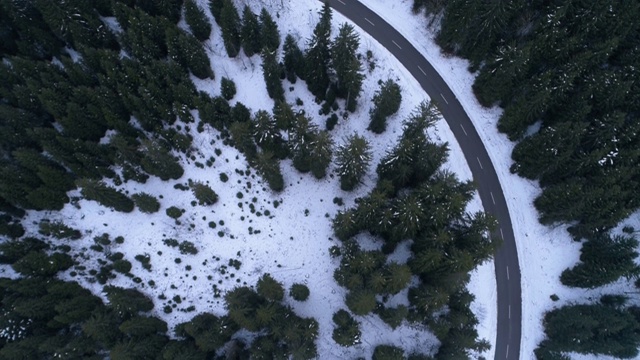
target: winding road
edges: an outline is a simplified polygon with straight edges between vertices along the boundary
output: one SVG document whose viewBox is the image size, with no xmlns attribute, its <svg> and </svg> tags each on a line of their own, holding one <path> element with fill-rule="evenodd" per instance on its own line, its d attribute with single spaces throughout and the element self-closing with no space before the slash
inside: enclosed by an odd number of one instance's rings
<svg viewBox="0 0 640 360">
<path fill-rule="evenodd" d="M 367 32 L 394 55 L 410 72 L 432 99 L 439 103 L 439 108 L 457 140 L 472 172 L 484 209 L 498 220 L 498 227 L 493 235 L 503 239 L 503 244 L 494 257 L 497 286 L 497 307 L 498 311 L 495 360 L 518 359 L 520 354 L 521 328 L 521 294 L 520 271 L 514 235 L 508 209 L 501 186 L 493 165 L 483 144 L 471 121 L 452 91 L 431 64 L 396 30 L 371 10 L 356 0 L 329 0 L 330 6 Z"/>
</svg>

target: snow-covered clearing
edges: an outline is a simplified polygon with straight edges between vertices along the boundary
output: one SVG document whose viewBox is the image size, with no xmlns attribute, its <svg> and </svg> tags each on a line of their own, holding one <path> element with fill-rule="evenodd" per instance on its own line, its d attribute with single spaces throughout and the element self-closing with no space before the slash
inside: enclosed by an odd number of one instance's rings
<svg viewBox="0 0 640 360">
<path fill-rule="evenodd" d="M 154 300 L 156 315 L 168 322 L 170 327 L 190 319 L 200 312 L 225 313 L 222 296 L 233 287 L 246 284 L 252 286 L 263 273 L 270 273 L 287 288 L 296 282 L 307 283 L 312 292 L 307 302 L 295 302 L 288 296 L 284 299 L 301 316 L 317 318 L 320 328 L 318 343 L 319 357 L 323 359 L 342 359 L 370 355 L 377 344 L 395 344 L 409 351 L 416 350 L 433 354 L 439 343 L 428 330 L 405 325 L 393 330 L 375 316 L 358 317 L 363 332 L 361 345 L 346 349 L 337 346 L 331 338 L 333 328 L 332 313 L 345 306 L 343 301 L 345 290 L 335 283 L 332 275 L 339 262 L 329 256 L 328 248 L 336 243 L 329 220 L 341 209 L 353 206 L 355 198 L 368 194 L 375 182 L 375 165 L 401 133 L 401 122 L 427 95 L 399 62 L 367 35 L 361 32 L 360 53 L 372 52 L 377 67 L 369 73 L 366 59 L 364 65 L 366 77 L 358 109 L 347 121 L 340 120 L 332 133 L 338 145 L 347 136 L 356 132 L 367 137 L 373 147 L 374 157 L 364 183 L 353 192 L 342 192 L 334 176 L 317 181 L 311 174 L 299 174 L 288 161 L 281 162 L 286 190 L 275 195 L 248 166 L 242 155 L 232 147 L 223 145 L 218 132 L 209 128 L 199 135 L 194 124 L 178 124 L 193 134 L 196 160 L 180 155 L 186 172 L 178 181 L 163 182 L 153 176 L 144 184 L 129 182 L 117 187 L 130 194 L 146 192 L 158 197 L 161 203 L 161 211 L 150 215 L 136 210 L 129 214 L 114 212 L 91 201 L 79 200 L 75 206 L 70 204 L 58 213 L 30 211 L 24 224 L 33 224 L 27 235 L 37 234 L 37 225 L 42 219 L 59 220 L 83 232 L 84 238 L 75 241 L 61 240 L 73 247 L 72 254 L 81 254 L 78 259 L 86 268 L 73 277 L 69 270 L 62 275 L 66 279 L 74 279 L 100 296 L 102 288 L 87 271 L 101 268 L 97 260 L 105 256 L 90 249 L 95 237 L 109 232 L 111 239 L 122 235 L 126 241 L 105 246 L 105 252 L 122 252 L 133 265 L 134 279 L 120 274 L 109 284 L 137 288 Z M 259 56 L 248 58 L 241 53 L 236 59 L 228 59 L 222 44 L 220 28 L 213 22 L 213 35 L 205 44 L 216 75 L 216 80 L 193 80 L 198 89 L 214 95 L 220 95 L 220 80 L 223 76 L 234 80 L 238 91 L 230 105 L 241 102 L 255 112 L 262 109 L 271 111 L 274 102 L 267 96 Z M 246 2 L 258 13 L 262 4 L 269 9 L 278 23 L 282 37 L 291 32 L 303 49 L 317 21 L 321 3 L 316 0 L 298 0 L 287 4 L 280 1 L 235 1 L 240 10 Z M 369 120 L 370 101 L 380 80 L 395 79 L 403 89 L 402 109 L 390 119 L 385 134 L 376 135 L 366 130 Z M 495 281 L 491 261 L 474 273 L 470 289 L 478 297 L 473 308 L 481 322 L 481 336 L 491 340 L 495 337 Z M 441 142 L 448 142 L 451 150 L 447 168 L 463 180 L 471 179 L 471 175 L 460 149 L 446 123 L 442 120 L 431 130 L 430 137 Z M 295 104 L 299 98 L 304 105 L 293 106 L 311 115 L 318 126 L 323 130 L 326 116 L 317 116 L 319 108 L 301 80 L 294 84 L 283 81 L 288 103 Z M 195 199 L 191 191 L 183 191 L 173 186 L 178 184 L 187 185 L 189 179 L 208 183 L 220 196 L 218 203 L 207 207 L 191 205 Z M 163 240 L 171 238 L 192 241 L 199 251 L 196 255 L 183 255 L 176 249 L 163 244 Z M 164 211 L 173 205 L 186 211 L 176 222 Z M 137 255 L 149 255 L 152 268 L 148 272 L 133 258 Z M 381 242 L 361 235 L 361 243 L 368 248 L 381 247 Z M 333 36 L 345 18 L 334 11 Z M 477 195 L 468 207 L 471 213 L 482 209 Z M 407 246 L 398 246 L 394 259 L 406 258 Z M 393 299 L 399 303 L 406 302 L 406 290 Z M 7 267 L 0 269 L 0 276 L 15 276 Z M 202 166 L 211 157 L 216 158 L 212 167 Z M 338 206 L 333 201 L 335 197 L 343 198 L 344 205 Z M 228 175 L 228 182 L 221 181 L 220 173 Z M 206 9 L 209 2 L 200 0 L 199 5 Z M 163 310 L 166 306 L 173 308 L 169 314 Z M 75 191 L 69 195 L 79 197 L 79 192 Z"/>
<path fill-rule="evenodd" d="M 509 208 L 516 240 L 522 278 L 523 320 L 520 359 L 529 359 L 533 357 L 533 351 L 544 336 L 542 321 L 544 313 L 554 308 L 573 303 L 585 303 L 597 300 L 601 294 L 614 293 L 623 293 L 633 288 L 632 283 L 623 279 L 613 284 L 593 290 L 585 290 L 566 287 L 559 282 L 559 275 L 564 269 L 574 266 L 579 259 L 580 243 L 572 241 L 564 226 L 551 228 L 540 225 L 537 220 L 537 213 L 532 204 L 533 200 L 541 191 L 537 183 L 519 177 L 510 173 L 511 153 L 514 145 L 505 135 L 498 132 L 496 125 L 501 112 L 499 108 L 484 108 L 477 102 L 471 88 L 476 74 L 468 72 L 468 62 L 463 59 L 445 56 L 434 42 L 436 28 L 428 28 L 424 14 L 413 14 L 411 10 L 412 0 L 389 1 L 379 0 L 360 0 L 393 26 L 416 47 L 434 67 L 454 92 L 474 124 L 488 151 L 500 180 Z M 477 297 L 480 304 L 492 301 L 491 307 L 495 308 L 495 290 L 489 291 L 485 282 L 491 275 L 486 263 L 473 278 L 470 288 Z M 476 305 L 474 310 L 480 321 L 479 336 L 489 339 L 495 344 L 495 310 L 482 317 L 482 307 Z M 638 229 L 640 214 L 635 214 L 624 224 L 630 224 Z M 608 357 L 596 357 L 572 354 L 573 359 L 608 359 Z M 549 297 L 555 293 L 560 299 L 554 303 Z"/>
</svg>

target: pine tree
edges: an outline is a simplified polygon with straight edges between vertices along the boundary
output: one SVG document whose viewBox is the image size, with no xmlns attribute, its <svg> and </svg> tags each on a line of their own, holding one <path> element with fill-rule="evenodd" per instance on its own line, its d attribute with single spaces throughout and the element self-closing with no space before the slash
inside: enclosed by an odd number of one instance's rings
<svg viewBox="0 0 640 360">
<path fill-rule="evenodd" d="M 324 178 L 326 175 L 326 170 L 331 161 L 334 143 L 329 133 L 325 131 L 320 131 L 311 142 L 310 156 L 311 167 L 310 169 L 312 174 L 318 179 Z"/>
<path fill-rule="evenodd" d="M 271 190 L 278 192 L 283 190 L 284 186 L 284 181 L 278 160 L 274 157 L 273 153 L 267 152 L 259 152 L 255 159 L 254 166 L 259 174 L 268 184 Z"/>
<path fill-rule="evenodd" d="M 356 315 L 364 316 L 368 314 L 373 311 L 376 305 L 375 293 L 368 289 L 362 289 L 349 292 L 346 297 L 345 303 L 349 309 Z"/>
<path fill-rule="evenodd" d="M 280 42 L 280 35 L 278 29 L 277 24 L 272 18 L 268 11 L 263 7 L 260 13 L 260 31 L 261 37 L 260 41 L 262 46 L 262 51 L 275 52 L 279 48 Z"/>
<path fill-rule="evenodd" d="M 345 139 L 344 143 L 339 146 L 336 152 L 336 161 L 338 168 L 338 173 L 340 177 L 340 185 L 342 190 L 347 191 L 351 191 L 360 183 L 362 178 L 366 172 L 372 159 L 372 155 L 368 141 L 364 137 L 354 134 Z"/>
<path fill-rule="evenodd" d="M 244 154 L 248 161 L 252 161 L 256 158 L 257 149 L 253 137 L 252 124 L 248 122 L 234 122 L 229 129 L 234 145 L 238 150 Z"/>
<path fill-rule="evenodd" d="M 237 9 L 232 0 L 223 0 L 223 3 L 220 15 L 220 19 L 219 23 L 221 28 L 223 40 L 228 56 L 232 58 L 236 57 L 241 47 L 241 35 L 240 37 L 241 23 Z"/>
<path fill-rule="evenodd" d="M 287 79 L 292 83 L 295 83 L 297 79 L 297 76 L 304 76 L 304 55 L 298 46 L 296 41 L 291 34 L 287 34 L 284 44 L 283 48 L 284 52 L 284 65 Z"/>
<path fill-rule="evenodd" d="M 232 100 L 236 93 L 236 88 L 235 84 L 232 80 L 225 77 L 222 77 L 221 82 L 221 94 L 227 101 Z M 236 105 L 240 104 L 243 106 L 245 106 L 238 102 Z"/>
<path fill-rule="evenodd" d="M 103 290 L 109 301 L 109 307 L 113 309 L 122 316 L 127 317 L 135 315 L 141 312 L 147 312 L 153 309 L 153 302 L 140 292 L 134 289 L 125 289 L 113 286 L 105 286 Z"/>
<path fill-rule="evenodd" d="M 321 11 L 321 17 L 319 22 L 315 27 L 312 38 L 308 42 L 308 47 L 305 54 L 305 72 L 304 77 L 311 93 L 320 99 L 324 99 L 328 87 L 330 82 L 328 71 L 331 58 L 331 41 L 330 36 L 332 12 L 331 8 L 327 2 L 325 2 Z"/>
<path fill-rule="evenodd" d="M 225 2 L 225 0 L 209 0 L 209 7 L 212 14 L 215 20 L 218 24 L 221 24 L 221 15 Z"/>
<path fill-rule="evenodd" d="M 260 24 L 256 15 L 251 10 L 248 5 L 244 6 L 243 13 L 241 34 L 242 40 L 242 46 L 246 55 L 250 57 L 257 53 L 260 53 L 263 45 Z"/>
<path fill-rule="evenodd" d="M 372 100 L 375 107 L 370 111 L 371 119 L 368 129 L 375 133 L 380 134 L 386 130 L 386 119 L 390 116 L 394 114 L 399 110 L 402 98 L 401 90 L 398 84 L 391 79 L 389 79 L 380 85 L 380 89 L 376 91 L 376 92 Z"/>
<path fill-rule="evenodd" d="M 611 236 L 604 234 L 602 235 L 593 237 L 583 244 L 580 257 L 581 263 L 570 269 L 566 269 L 562 274 L 560 278 L 563 284 L 568 286 L 586 288 L 594 288 L 614 282 L 623 276 L 628 279 L 640 275 L 640 268 L 634 261 L 638 254 L 636 250 L 639 242 L 633 237 Z"/>
<path fill-rule="evenodd" d="M 285 101 L 275 101 L 273 112 L 274 117 L 277 126 L 280 130 L 291 131 L 293 126 L 296 121 L 296 115 L 290 105 Z"/>
<path fill-rule="evenodd" d="M 404 350 L 398 347 L 390 345 L 377 345 L 374 350 L 372 360 L 400 360 L 405 359 Z"/>
<path fill-rule="evenodd" d="M 289 295 L 295 300 L 298 301 L 305 301 L 309 298 L 310 292 L 307 286 L 303 284 L 295 283 L 290 287 Z"/>
<path fill-rule="evenodd" d="M 142 168 L 149 174 L 158 176 L 161 180 L 178 179 L 183 175 L 184 171 L 179 163 L 158 141 L 150 140 L 142 140 L 142 147 L 144 156 L 141 162 Z"/>
<path fill-rule="evenodd" d="M 135 203 L 139 210 L 145 213 L 154 213 L 158 211 L 160 207 L 159 201 L 152 195 L 145 193 L 138 193 L 131 196 L 132 199 Z"/>
<path fill-rule="evenodd" d="M 193 35 L 200 41 L 204 41 L 210 38 L 211 31 L 211 25 L 208 20 L 203 10 L 199 8 L 195 1 L 191 0 L 185 0 L 185 19 L 190 28 Z"/>
<path fill-rule="evenodd" d="M 257 291 L 259 295 L 265 298 L 270 301 L 278 302 L 283 300 L 284 294 L 284 289 L 282 285 L 278 282 L 268 273 L 266 273 L 258 280 L 257 285 Z"/>
<path fill-rule="evenodd" d="M 284 91 L 280 77 L 281 69 L 276 57 L 276 52 L 262 51 L 262 68 L 267 90 L 269 97 L 277 101 L 285 101 L 284 96 Z"/>
<path fill-rule="evenodd" d="M 311 162 L 310 158 L 311 148 L 311 144 L 317 135 L 318 131 L 316 125 L 312 123 L 310 119 L 303 114 L 298 114 L 295 118 L 293 125 L 289 132 L 288 142 L 293 160 L 294 167 L 299 171 L 305 173 L 311 170 Z"/>
<path fill-rule="evenodd" d="M 333 331 L 332 337 L 337 344 L 347 347 L 356 345 L 361 343 L 361 333 L 358 322 L 344 309 L 341 309 L 334 313 L 332 319 L 336 326 Z"/>
<path fill-rule="evenodd" d="M 361 73 L 361 65 L 356 53 L 359 46 L 359 38 L 354 29 L 351 25 L 344 23 L 340 27 L 338 36 L 335 39 L 331 48 L 331 64 L 336 73 L 337 81 L 337 95 L 347 100 L 346 108 L 351 112 L 355 111 L 357 100 L 360 95 L 362 83 L 364 77 Z"/>
<path fill-rule="evenodd" d="M 276 123 L 271 114 L 264 110 L 260 110 L 254 115 L 253 126 L 253 133 L 256 143 L 261 147 L 263 151 L 272 152 L 278 159 L 284 159 L 287 154 L 287 150 L 279 130 L 276 125 Z"/>
<path fill-rule="evenodd" d="M 97 201 L 102 205 L 121 212 L 131 212 L 134 208 L 134 202 L 121 192 L 98 181 L 87 179 L 77 179 L 76 184 L 82 188 L 81 192 L 85 199 Z"/>
<path fill-rule="evenodd" d="M 218 199 L 218 196 L 213 189 L 209 186 L 201 182 L 194 182 L 190 184 L 190 186 L 194 194 L 200 205 L 212 205 L 216 203 Z"/>
</svg>

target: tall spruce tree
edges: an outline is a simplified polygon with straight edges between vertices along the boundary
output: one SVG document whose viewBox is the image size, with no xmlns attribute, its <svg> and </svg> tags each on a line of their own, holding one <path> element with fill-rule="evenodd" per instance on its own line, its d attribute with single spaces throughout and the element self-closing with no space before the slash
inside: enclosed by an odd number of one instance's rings
<svg viewBox="0 0 640 360">
<path fill-rule="evenodd" d="M 380 89 L 376 91 L 376 92 L 372 100 L 375 107 L 370 111 L 371 120 L 368 129 L 375 133 L 380 134 L 386 130 L 386 119 L 395 113 L 399 110 L 402 98 L 401 90 L 399 85 L 391 79 L 389 79 L 380 85 Z"/>
<path fill-rule="evenodd" d="M 292 83 L 296 82 L 298 76 L 304 76 L 304 55 L 298 46 L 296 41 L 291 34 L 287 34 L 283 47 L 284 53 L 284 65 L 287 79 Z"/>
<path fill-rule="evenodd" d="M 361 183 L 362 178 L 366 172 L 372 159 L 372 155 L 370 146 L 367 140 L 357 134 L 353 134 L 345 139 L 343 143 L 338 148 L 336 152 L 336 162 L 338 167 L 337 171 L 340 178 L 340 186 L 342 190 L 349 191 L 353 190 L 357 185 Z"/>
<path fill-rule="evenodd" d="M 263 7 L 260 13 L 259 20 L 260 18 L 260 26 L 261 42 L 262 46 L 265 51 L 275 51 L 279 48 L 280 42 L 280 35 L 278 29 L 277 24 L 272 18 L 268 11 Z"/>
<path fill-rule="evenodd" d="M 198 40 L 203 41 L 209 39 L 211 32 L 212 27 L 203 10 L 196 4 L 194 0 L 185 0 L 185 19 L 192 33 Z"/>
<path fill-rule="evenodd" d="M 282 70 L 277 60 L 275 51 L 272 52 L 265 49 L 262 53 L 262 68 L 268 95 L 273 99 L 277 101 L 285 101 L 284 96 L 284 91 L 280 75 Z"/>
<path fill-rule="evenodd" d="M 357 100 L 362 89 L 362 83 L 364 76 L 361 72 L 361 65 L 356 53 L 359 46 L 359 38 L 352 25 L 345 23 L 340 26 L 338 35 L 334 40 L 331 49 L 331 65 L 335 71 L 337 79 L 337 96 L 346 99 L 346 109 L 352 112 L 356 110 Z"/>
<path fill-rule="evenodd" d="M 224 45 L 227 52 L 228 56 L 233 58 L 237 56 L 241 48 L 241 37 L 240 33 L 241 29 L 241 21 L 237 9 L 232 0 L 224 0 L 220 14 L 220 19 L 219 24 L 221 28 Z"/>
<path fill-rule="evenodd" d="M 332 10 L 328 3 L 324 1 L 323 7 L 320 13 L 320 20 L 314 29 L 312 37 L 308 42 L 308 47 L 305 54 L 305 71 L 304 78 L 307 82 L 308 88 L 313 95 L 320 99 L 324 99 L 330 82 L 328 71 L 331 60 L 331 28 Z"/>
<path fill-rule="evenodd" d="M 241 35 L 242 39 L 242 46 L 246 55 L 250 57 L 262 50 L 261 28 L 256 15 L 251 10 L 248 5 L 245 5 L 243 11 Z"/>
</svg>

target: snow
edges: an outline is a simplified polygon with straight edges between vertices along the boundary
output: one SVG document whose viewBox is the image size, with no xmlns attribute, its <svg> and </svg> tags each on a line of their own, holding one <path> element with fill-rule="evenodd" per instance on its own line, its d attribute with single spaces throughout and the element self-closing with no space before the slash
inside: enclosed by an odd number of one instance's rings
<svg viewBox="0 0 640 360">
<path fill-rule="evenodd" d="M 596 301 L 602 293 L 623 293 L 634 287 L 632 283 L 623 279 L 615 283 L 593 290 L 576 289 L 563 286 L 558 279 L 562 271 L 575 265 L 579 259 L 580 243 L 572 240 L 566 230 L 566 226 L 544 227 L 537 221 L 538 215 L 531 203 L 541 191 L 536 182 L 521 178 L 510 173 L 511 153 L 514 145 L 505 135 L 498 132 L 496 125 L 502 110 L 498 108 L 484 108 L 476 100 L 471 88 L 476 74 L 469 73 L 467 60 L 443 55 L 434 41 L 435 28 L 429 28 L 424 14 L 413 14 L 411 10 L 412 0 L 389 1 L 379 0 L 360 0 L 398 30 L 433 66 L 447 83 L 467 112 L 487 149 L 500 180 L 510 212 L 517 245 L 522 280 L 522 335 L 520 359 L 531 358 L 538 343 L 544 339 L 543 316 L 547 311 L 572 303 L 590 303 Z M 476 269 L 469 287 L 477 298 L 473 309 L 480 322 L 478 330 L 481 338 L 491 339 L 494 348 L 496 325 L 496 301 L 495 284 L 492 291 L 485 281 L 496 281 L 493 272 L 493 263 L 488 263 Z M 610 359 L 608 357 L 571 354 L 572 359 Z M 637 230 L 640 224 L 640 213 L 635 213 L 626 223 L 634 223 Z M 554 293 L 561 299 L 554 303 L 549 297 Z M 493 350 L 486 358 L 493 358 Z"/>
</svg>

